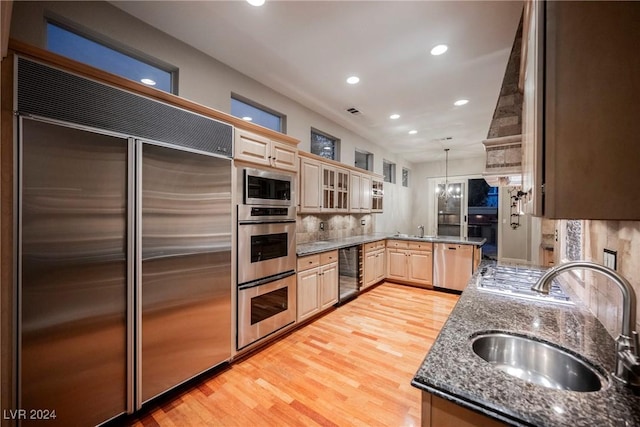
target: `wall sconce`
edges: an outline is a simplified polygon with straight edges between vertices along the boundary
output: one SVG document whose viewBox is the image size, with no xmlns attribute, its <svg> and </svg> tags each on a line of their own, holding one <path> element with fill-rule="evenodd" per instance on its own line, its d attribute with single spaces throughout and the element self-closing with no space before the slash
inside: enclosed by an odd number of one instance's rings
<svg viewBox="0 0 640 427">
<path fill-rule="evenodd" d="M 509 190 L 511 204 L 510 207 L 510 224 L 512 229 L 516 229 L 520 227 L 520 217 L 524 214 L 522 210 L 522 200 L 527 193 L 521 191 L 517 188 L 513 188 L 512 190 Z"/>
</svg>

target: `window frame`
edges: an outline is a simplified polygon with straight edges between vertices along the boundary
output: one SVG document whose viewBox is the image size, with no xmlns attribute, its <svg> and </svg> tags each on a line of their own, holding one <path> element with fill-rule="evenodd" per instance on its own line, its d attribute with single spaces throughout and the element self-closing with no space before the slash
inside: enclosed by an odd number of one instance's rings
<svg viewBox="0 0 640 427">
<path fill-rule="evenodd" d="M 411 171 L 409 168 L 403 167 L 402 168 L 402 178 L 401 176 L 402 183 L 402 187 L 409 188 L 410 186 L 410 177 Z M 405 175 L 406 177 L 406 182 L 405 179 Z M 406 172 L 406 176 L 405 174 Z"/>
<path fill-rule="evenodd" d="M 310 134 L 310 152 L 319 156 L 336 161 L 340 161 L 340 144 L 341 140 L 340 139 L 329 134 L 325 132 L 318 130 L 317 128 L 311 127 Z M 328 157 L 324 156 L 320 153 L 315 153 L 313 150 L 313 140 L 314 134 L 325 138 L 329 140 L 333 143 L 333 157 Z"/>
<path fill-rule="evenodd" d="M 93 30 L 78 24 L 70 22 L 68 19 L 52 14 L 46 14 L 44 21 L 44 46 L 47 51 L 60 55 L 60 54 L 48 48 L 49 41 L 48 36 L 49 32 L 48 27 L 52 25 L 94 43 L 101 45 L 106 48 L 165 72 L 170 75 L 170 91 L 166 91 L 162 89 L 156 88 L 155 89 L 178 96 L 179 94 L 179 68 L 173 65 L 151 56 L 132 47 L 119 42 Z M 71 57 L 70 59 L 118 76 L 130 80 L 130 78 L 99 67 L 93 64 L 80 61 Z M 138 81 L 135 82 L 149 88 L 154 88 L 154 86 L 146 85 Z"/>
<path fill-rule="evenodd" d="M 287 128 L 287 116 L 280 112 L 262 104 L 252 100 L 244 96 L 238 94 L 234 92 L 231 92 L 230 101 L 230 107 L 229 112 L 232 116 L 231 110 L 231 106 L 233 101 L 234 100 L 271 115 L 279 118 L 280 126 L 280 130 L 274 129 L 260 124 L 254 121 L 250 122 L 284 134 L 286 134 Z M 235 117 L 242 119 L 242 117 L 234 116 Z"/>
<path fill-rule="evenodd" d="M 355 149 L 354 156 L 354 167 L 371 172 L 373 171 L 374 156 L 373 153 L 369 152 L 365 150 L 357 149 Z M 358 154 L 366 156 L 365 157 L 365 163 L 366 163 L 364 168 L 360 166 L 357 164 L 357 160 Z"/>
<path fill-rule="evenodd" d="M 392 184 L 396 184 L 397 179 L 396 176 L 397 174 L 396 163 L 390 161 L 385 159 L 383 159 L 383 181 Z M 387 180 L 387 177 L 385 173 L 387 165 L 389 168 L 389 180 Z"/>
</svg>

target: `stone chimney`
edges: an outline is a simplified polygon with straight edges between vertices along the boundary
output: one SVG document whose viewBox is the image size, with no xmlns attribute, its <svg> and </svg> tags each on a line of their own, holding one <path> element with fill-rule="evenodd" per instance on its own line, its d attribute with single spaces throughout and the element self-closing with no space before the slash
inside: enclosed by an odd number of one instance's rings
<svg viewBox="0 0 640 427">
<path fill-rule="evenodd" d="M 523 95 L 518 87 L 520 68 L 522 37 L 522 16 L 520 21 L 504 76 L 499 96 L 487 137 L 483 142 L 486 153 L 486 167 L 483 175 L 489 184 L 495 186 L 516 185 L 520 184 L 521 168 L 521 152 L 522 114 Z"/>
</svg>

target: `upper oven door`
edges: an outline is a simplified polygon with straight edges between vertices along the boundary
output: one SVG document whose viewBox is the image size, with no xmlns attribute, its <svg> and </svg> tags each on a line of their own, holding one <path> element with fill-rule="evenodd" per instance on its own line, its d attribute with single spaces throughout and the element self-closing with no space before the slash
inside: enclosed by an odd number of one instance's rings
<svg viewBox="0 0 640 427">
<path fill-rule="evenodd" d="M 238 225 L 238 285 L 289 271 L 294 270 L 296 262 L 295 243 L 296 222 L 272 222 L 270 223 L 242 223 Z"/>
<path fill-rule="evenodd" d="M 268 171 L 249 168 L 245 168 L 244 173 L 244 204 L 251 205 L 290 206 L 292 203 L 292 190 L 293 180 L 291 175 L 279 174 Z"/>
</svg>

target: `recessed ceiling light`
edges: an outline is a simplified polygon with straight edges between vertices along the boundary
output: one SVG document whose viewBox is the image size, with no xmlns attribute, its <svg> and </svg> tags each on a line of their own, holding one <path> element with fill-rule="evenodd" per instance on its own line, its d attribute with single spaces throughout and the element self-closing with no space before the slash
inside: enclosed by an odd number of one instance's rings
<svg viewBox="0 0 640 427">
<path fill-rule="evenodd" d="M 265 1 L 266 0 L 247 0 L 248 3 L 253 6 L 260 6 L 264 5 Z"/>
<path fill-rule="evenodd" d="M 466 104 L 470 101 L 466 99 L 461 99 L 454 102 L 455 107 L 456 106 L 461 106 Z"/>
<path fill-rule="evenodd" d="M 408 132 L 410 135 L 414 135 L 418 133 L 418 131 L 416 130 L 411 130 Z"/>
<path fill-rule="evenodd" d="M 148 78 L 144 78 L 140 80 L 142 83 L 147 85 L 154 86 L 156 85 L 156 82 L 153 80 Z"/>
<path fill-rule="evenodd" d="M 441 45 L 437 45 L 431 49 L 430 53 L 435 56 L 436 56 L 440 55 L 444 53 L 448 50 L 448 46 L 443 44 L 439 44 Z"/>
<path fill-rule="evenodd" d="M 248 121 L 252 121 L 252 117 L 248 116 L 244 116 L 243 118 L 242 116 L 242 120 Z"/>
<path fill-rule="evenodd" d="M 346 82 L 349 84 L 356 84 L 360 81 L 359 77 L 355 76 L 351 76 L 347 78 Z"/>
<path fill-rule="evenodd" d="M 398 114 L 393 114 L 389 116 L 390 119 L 395 120 L 400 118 L 400 115 Z"/>
</svg>

